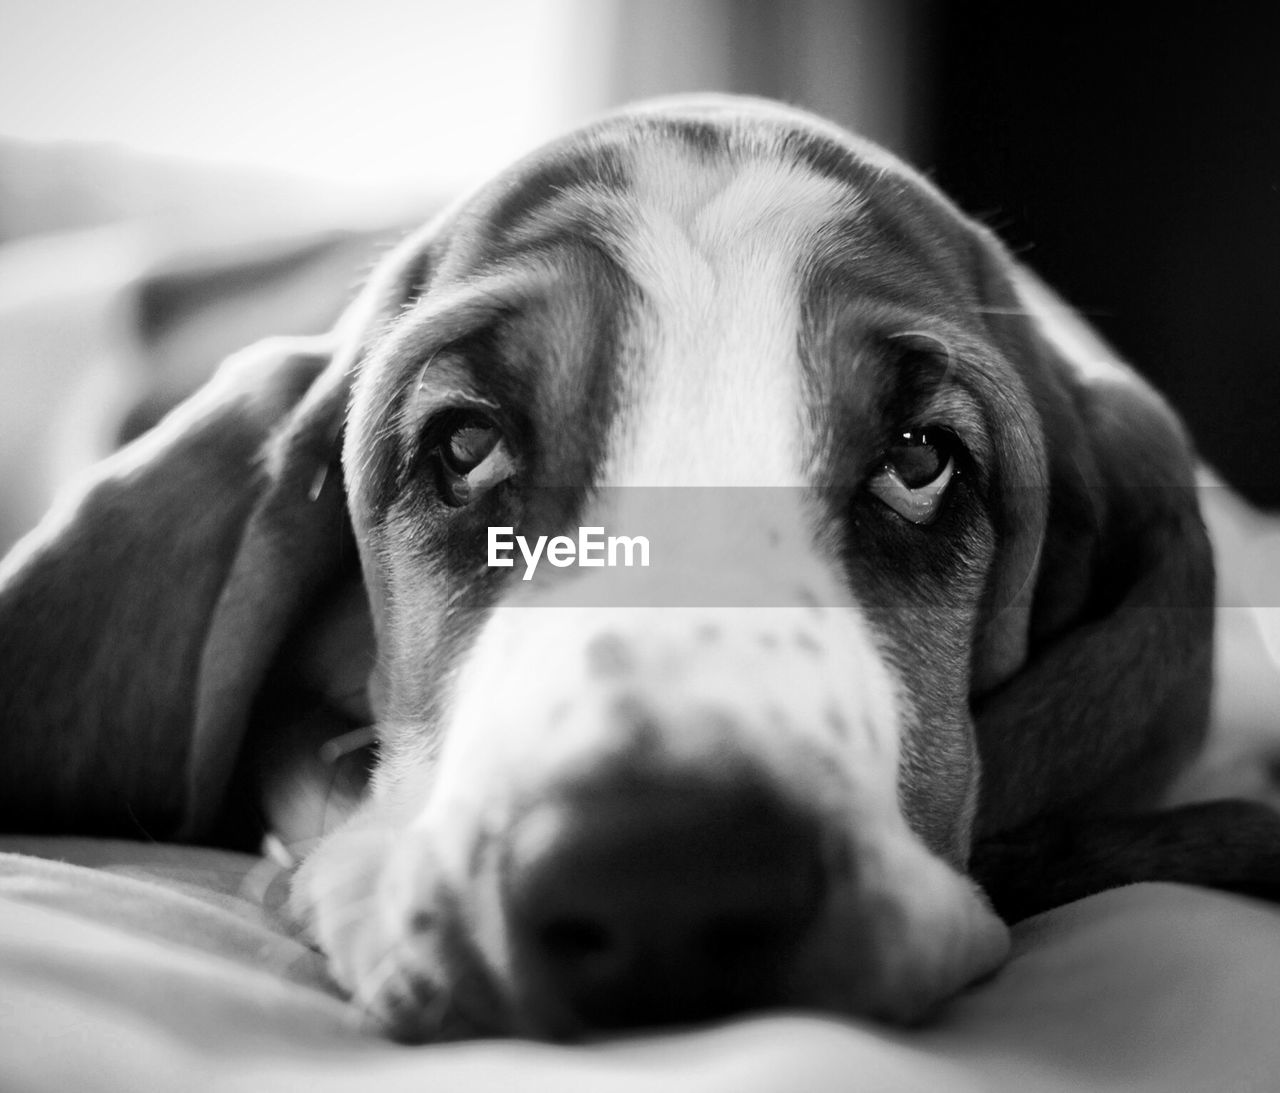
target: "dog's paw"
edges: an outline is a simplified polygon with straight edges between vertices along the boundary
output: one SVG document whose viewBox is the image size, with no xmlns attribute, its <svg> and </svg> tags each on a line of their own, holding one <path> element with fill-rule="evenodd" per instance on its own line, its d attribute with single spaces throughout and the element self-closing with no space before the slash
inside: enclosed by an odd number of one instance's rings
<svg viewBox="0 0 1280 1093">
<path fill-rule="evenodd" d="M 344 989 L 369 1030 L 407 1044 L 459 1040 L 508 1031 L 502 1004 L 470 947 L 460 935 L 462 920 L 450 894 L 436 887 L 437 877 L 429 844 L 424 839 L 378 824 L 371 811 L 324 839 L 294 875 L 289 910 L 324 956 L 332 979 Z"/>
</svg>

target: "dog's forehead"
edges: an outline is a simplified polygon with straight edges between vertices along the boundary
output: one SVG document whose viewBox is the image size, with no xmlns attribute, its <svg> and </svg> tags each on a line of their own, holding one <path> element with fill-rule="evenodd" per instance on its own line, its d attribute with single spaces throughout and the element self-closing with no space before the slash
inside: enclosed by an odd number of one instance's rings
<svg viewBox="0 0 1280 1093">
<path fill-rule="evenodd" d="M 739 231 L 766 226 L 791 228 L 790 245 L 834 219 L 844 223 L 853 209 L 908 215 L 934 229 L 959 224 L 953 208 L 931 184 L 886 150 L 807 113 L 770 103 L 710 98 L 659 102 L 603 118 L 537 150 L 494 179 L 459 210 L 456 233 L 440 263 L 461 274 L 570 230 L 607 246 L 641 215 L 664 215 L 716 246 L 737 233 L 724 231 L 727 221 Z"/>
<path fill-rule="evenodd" d="M 802 429 L 802 376 L 797 364 L 801 324 L 818 271 L 838 267 L 844 285 L 884 278 L 886 262 L 931 269 L 956 241 L 961 221 L 929 185 L 889 154 L 818 120 L 788 109 L 680 105 L 614 116 L 550 146 L 500 177 L 463 210 L 437 264 L 437 284 L 464 281 L 476 273 L 573 250 L 603 254 L 632 292 L 615 310 L 627 313 L 625 336 L 618 339 L 622 412 L 613 419 L 604 480 L 656 484 L 677 480 L 725 484 L 734 468 L 752 484 L 796 485 L 805 478 Z M 941 292 L 925 278 L 887 276 L 898 286 L 917 285 L 921 306 L 932 310 Z M 715 444 L 670 445 L 670 436 L 707 437 L 707 411 L 716 415 Z"/>
</svg>

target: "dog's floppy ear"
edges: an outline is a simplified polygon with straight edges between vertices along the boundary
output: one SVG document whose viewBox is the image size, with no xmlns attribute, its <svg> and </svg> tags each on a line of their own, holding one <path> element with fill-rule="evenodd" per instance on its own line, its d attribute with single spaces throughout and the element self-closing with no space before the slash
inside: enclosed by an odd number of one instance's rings
<svg viewBox="0 0 1280 1093">
<path fill-rule="evenodd" d="M 1194 489 L 1194 460 L 1184 428 L 1162 399 L 1036 277 L 1013 261 L 993 238 L 980 229 L 976 247 L 988 331 L 1025 382 L 1041 422 L 1048 473 L 1048 502 L 1020 508 L 1045 515 L 1038 559 L 1013 577 L 1030 596 L 996 583 L 974 665 L 976 722 L 983 766 L 978 835 L 1007 829 L 1041 812 L 1066 805 L 1138 804 L 1198 742 L 1207 716 L 1212 646 L 1213 562 Z"/>
<path fill-rule="evenodd" d="M 0 564 L 0 714 L 4 743 L 0 774 L 0 820 L 8 830 L 85 831 L 164 837 L 206 834 L 221 804 L 254 693 L 287 628 L 342 563 L 346 516 L 338 457 L 350 362 L 334 352 L 340 335 L 264 342 L 228 360 L 208 384 L 151 430 L 95 467 Z"/>
</svg>

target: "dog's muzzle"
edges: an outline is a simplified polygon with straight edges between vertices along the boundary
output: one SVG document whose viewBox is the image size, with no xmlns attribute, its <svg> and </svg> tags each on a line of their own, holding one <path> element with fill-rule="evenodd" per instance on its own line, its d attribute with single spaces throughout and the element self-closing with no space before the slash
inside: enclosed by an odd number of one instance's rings
<svg viewBox="0 0 1280 1093">
<path fill-rule="evenodd" d="M 700 1021 L 780 1005 L 909 1021 L 1000 962 L 1008 935 L 967 878 L 925 846 L 904 820 L 898 801 L 899 729 L 905 715 L 895 681 L 860 614 L 816 563 L 809 572 L 789 565 L 773 606 L 760 606 L 759 566 L 749 565 L 755 606 L 726 606 L 709 586 L 735 581 L 734 565 L 700 572 L 702 606 L 672 606 L 671 578 L 651 597 L 667 607 L 606 604 L 605 575 L 549 583 L 502 603 L 487 617 L 454 680 L 444 745 L 431 784 L 404 788 L 405 798 L 422 802 L 384 872 L 388 930 L 401 941 L 397 999 L 378 1011 L 408 1037 L 439 1034 L 422 1026 L 424 1009 L 448 1013 L 442 1027 L 567 1039 L 604 1030 Z"/>
</svg>

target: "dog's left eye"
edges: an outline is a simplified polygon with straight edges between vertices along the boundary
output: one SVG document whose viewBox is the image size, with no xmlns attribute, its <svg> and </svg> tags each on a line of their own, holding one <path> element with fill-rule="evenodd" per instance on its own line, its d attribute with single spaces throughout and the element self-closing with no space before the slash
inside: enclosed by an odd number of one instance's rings
<svg viewBox="0 0 1280 1093">
<path fill-rule="evenodd" d="M 513 475 L 516 467 L 501 429 L 490 417 L 478 411 L 463 410 L 450 413 L 441 424 L 435 435 L 441 493 L 446 503 L 454 507 L 466 505 L 485 492 Z"/>
<path fill-rule="evenodd" d="M 956 456 L 959 442 L 953 434 L 944 429 L 931 427 L 903 431 L 885 452 L 880 465 L 868 482 L 869 491 L 890 508 L 911 522 L 922 525 L 930 523 L 936 516 L 956 469 Z"/>
</svg>

